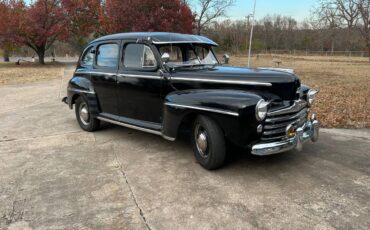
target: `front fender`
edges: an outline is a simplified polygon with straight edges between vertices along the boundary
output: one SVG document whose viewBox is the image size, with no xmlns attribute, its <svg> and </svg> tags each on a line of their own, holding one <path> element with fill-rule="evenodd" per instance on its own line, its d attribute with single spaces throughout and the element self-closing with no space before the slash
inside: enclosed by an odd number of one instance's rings
<svg viewBox="0 0 370 230">
<path fill-rule="evenodd" d="M 255 106 L 262 98 L 254 93 L 237 90 L 186 90 L 184 91 L 177 91 L 170 94 L 165 97 L 163 123 L 163 132 L 165 136 L 176 138 L 179 128 L 183 121 L 190 117 L 194 118 L 196 115 L 201 114 L 209 116 L 219 124 L 227 138 L 236 144 L 243 146 L 247 144 L 248 140 L 256 135 L 255 131 L 258 124 L 255 117 Z"/>
</svg>

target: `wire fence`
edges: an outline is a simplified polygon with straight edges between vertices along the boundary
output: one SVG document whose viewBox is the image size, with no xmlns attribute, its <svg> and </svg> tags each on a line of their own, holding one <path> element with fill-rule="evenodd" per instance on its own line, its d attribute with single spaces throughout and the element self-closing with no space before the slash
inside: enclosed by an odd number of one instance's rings
<svg viewBox="0 0 370 230">
<path fill-rule="evenodd" d="M 58 56 L 53 58 L 53 57 L 48 56 L 43 60 L 46 62 L 53 62 L 53 60 L 59 62 L 65 62 L 67 63 L 72 62 L 76 62 L 78 61 L 78 57 L 76 56 Z M 36 63 L 38 62 L 38 58 L 37 56 L 33 57 L 17 56 L 13 56 L 9 58 L 9 62 L 14 63 L 20 61 L 20 63 L 28 62 L 32 63 Z M 4 59 L 0 57 L 0 63 L 4 62 Z"/>
<path fill-rule="evenodd" d="M 255 54 L 269 54 L 274 55 L 274 54 L 279 55 L 283 55 L 302 56 L 325 56 L 332 57 L 339 56 L 344 57 L 369 57 L 369 53 L 366 51 L 320 51 L 300 50 L 267 50 L 263 51 L 255 52 Z"/>
</svg>

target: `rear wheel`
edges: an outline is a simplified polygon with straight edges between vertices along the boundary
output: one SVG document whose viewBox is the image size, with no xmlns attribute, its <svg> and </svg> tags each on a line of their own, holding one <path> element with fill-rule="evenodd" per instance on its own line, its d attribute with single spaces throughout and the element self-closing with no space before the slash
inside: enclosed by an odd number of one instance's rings
<svg viewBox="0 0 370 230">
<path fill-rule="evenodd" d="M 216 122 L 209 118 L 205 116 L 198 116 L 194 122 L 191 136 L 191 140 L 193 148 L 194 153 L 197 160 L 203 167 L 209 170 L 213 170 L 221 167 L 224 163 L 226 154 L 225 139 L 223 133 L 221 129 Z"/>
<path fill-rule="evenodd" d="M 87 102 L 83 97 L 80 97 L 76 100 L 75 107 L 76 118 L 81 128 L 86 131 L 90 132 L 94 131 L 98 129 L 100 125 L 100 121 L 92 116 L 89 109 Z"/>
</svg>

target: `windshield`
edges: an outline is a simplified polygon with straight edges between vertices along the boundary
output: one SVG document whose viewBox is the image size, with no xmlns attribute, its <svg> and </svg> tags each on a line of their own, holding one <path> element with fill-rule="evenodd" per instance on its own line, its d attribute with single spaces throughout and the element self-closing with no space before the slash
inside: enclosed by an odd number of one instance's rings
<svg viewBox="0 0 370 230">
<path fill-rule="evenodd" d="M 163 45 L 158 47 L 160 54 L 169 53 L 170 59 L 166 64 L 171 67 L 191 67 L 196 66 L 215 65 L 219 64 L 212 50 L 208 45 L 200 44 L 169 44 Z"/>
</svg>

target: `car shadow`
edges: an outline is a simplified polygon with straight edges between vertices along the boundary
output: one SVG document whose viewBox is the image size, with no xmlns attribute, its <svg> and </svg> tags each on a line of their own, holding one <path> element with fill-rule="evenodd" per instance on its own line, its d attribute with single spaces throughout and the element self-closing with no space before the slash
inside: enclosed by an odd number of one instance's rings
<svg viewBox="0 0 370 230">
<path fill-rule="evenodd" d="M 287 152 L 266 156 L 258 156 L 251 154 L 251 150 L 238 147 L 230 143 L 227 143 L 227 152 L 225 162 L 223 169 L 231 168 L 235 166 L 242 166 L 247 164 L 250 166 L 267 166 L 283 164 L 287 164 L 288 165 L 292 163 L 292 161 L 298 161 L 302 160 L 297 151 L 293 150 Z M 180 132 L 178 138 L 174 144 L 183 145 L 187 145 L 191 146 L 190 135 L 189 130 L 184 132 Z M 190 154 L 193 154 L 192 150 Z"/>
<path fill-rule="evenodd" d="M 225 165 L 220 169 L 223 170 L 232 169 L 236 167 L 247 167 L 251 168 L 256 167 L 270 167 L 276 165 L 282 166 L 287 165 L 294 163 L 295 164 L 302 160 L 302 156 L 295 151 L 294 150 L 289 152 L 283 153 L 267 156 L 257 156 L 251 154 L 250 150 L 237 147 L 227 142 L 227 155 L 225 161 Z M 127 128 L 104 122 L 102 122 L 100 128 L 98 132 L 109 132 L 109 130 L 114 130 L 119 132 L 117 133 L 122 133 L 122 138 L 124 137 L 123 133 L 130 135 L 133 141 L 139 141 L 143 139 L 148 139 L 151 141 L 160 142 L 164 145 L 171 145 L 175 149 L 181 149 L 188 152 L 189 156 L 193 157 L 193 152 L 191 146 L 190 136 L 190 132 L 185 130 L 180 132 L 177 138 L 174 142 L 167 141 L 158 136 Z M 117 135 L 121 136 L 120 134 Z"/>
</svg>

